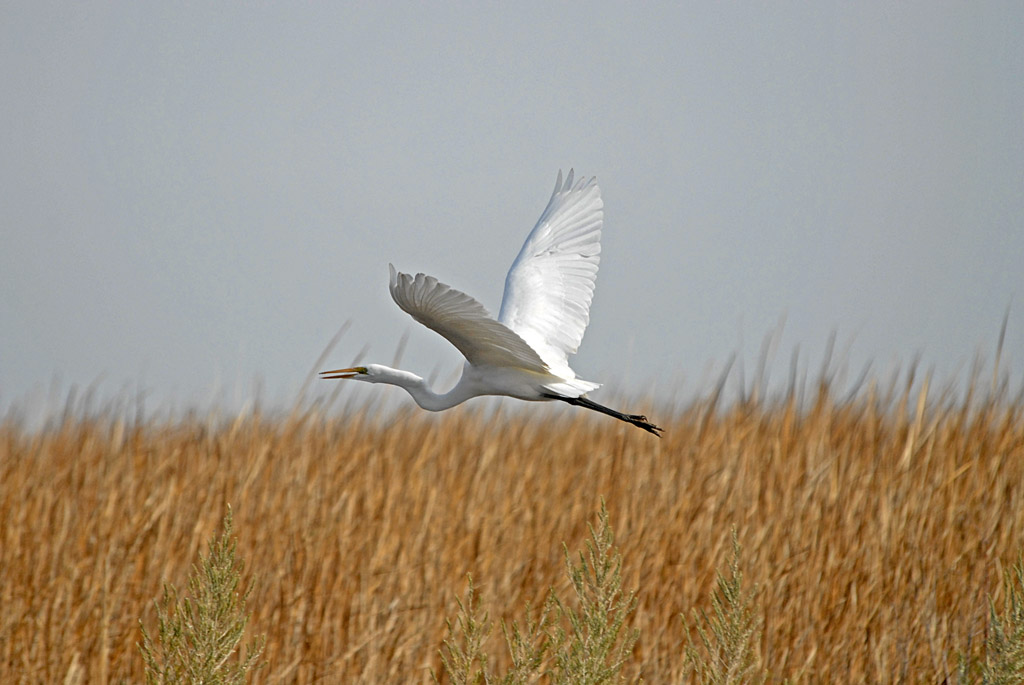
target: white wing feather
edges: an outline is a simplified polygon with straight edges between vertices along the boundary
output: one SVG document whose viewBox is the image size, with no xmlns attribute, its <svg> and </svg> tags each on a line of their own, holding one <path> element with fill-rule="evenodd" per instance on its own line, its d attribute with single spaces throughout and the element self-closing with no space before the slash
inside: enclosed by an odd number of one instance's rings
<svg viewBox="0 0 1024 685">
<path fill-rule="evenodd" d="M 548 204 L 508 272 L 498 321 L 519 335 L 557 375 L 574 378 L 566 358 L 576 352 L 589 322 L 589 314 L 599 262 L 601 229 L 603 222 L 603 205 L 596 179 L 581 180 L 574 186 L 572 169 L 563 184 L 561 171 Z"/>
<path fill-rule="evenodd" d="M 538 353 L 517 334 L 491 317 L 481 303 L 464 293 L 421 273 L 414 276 L 397 272 L 390 264 L 390 292 L 397 305 L 420 323 L 440 334 L 455 346 L 471 365 L 519 368 L 548 375 L 549 369 Z"/>
</svg>

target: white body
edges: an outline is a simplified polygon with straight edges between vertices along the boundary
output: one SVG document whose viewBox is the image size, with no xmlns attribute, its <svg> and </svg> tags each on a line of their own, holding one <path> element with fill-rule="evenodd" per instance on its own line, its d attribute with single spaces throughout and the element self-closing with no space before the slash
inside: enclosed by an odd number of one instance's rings
<svg viewBox="0 0 1024 685">
<path fill-rule="evenodd" d="M 411 275 L 400 273 L 390 266 L 390 293 L 397 304 L 417 321 L 441 334 L 460 350 L 467 359 L 460 382 L 449 392 L 439 396 L 428 389 L 417 375 L 377 365 L 366 366 L 366 373 L 347 376 L 371 382 L 386 382 L 405 387 L 423 409 L 439 411 L 479 395 L 503 395 L 525 400 L 551 400 L 551 395 L 575 398 L 597 388 L 599 384 L 577 378 L 567 359 L 577 351 L 587 325 L 599 262 L 603 204 L 595 179 L 574 182 L 572 170 L 563 184 L 560 172 L 552 196 L 509 271 L 499 316 L 495 320 L 475 298 L 423 274 Z"/>
<path fill-rule="evenodd" d="M 353 379 L 404 387 L 421 408 L 438 412 L 480 395 L 499 395 L 534 401 L 558 400 L 604 413 L 658 435 L 661 430 L 641 415 L 625 414 L 588 400 L 584 394 L 599 387 L 597 383 L 579 379 L 569 365 L 568 356 L 576 352 L 587 327 L 599 261 L 603 205 L 595 179 L 574 183 L 572 170 L 563 184 L 560 171 L 552 196 L 507 274 L 502 305 L 496 320 L 477 300 L 423 273 L 413 276 L 397 272 L 390 264 L 390 292 L 395 302 L 416 320 L 446 338 L 467 358 L 460 381 L 447 393 L 434 393 L 417 374 L 374 364 L 322 373 L 323 378 Z"/>
</svg>

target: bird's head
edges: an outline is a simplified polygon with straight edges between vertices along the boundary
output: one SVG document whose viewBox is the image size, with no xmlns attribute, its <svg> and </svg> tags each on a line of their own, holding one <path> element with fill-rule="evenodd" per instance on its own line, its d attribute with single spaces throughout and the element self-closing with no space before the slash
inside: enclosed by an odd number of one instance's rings
<svg viewBox="0 0 1024 685">
<path fill-rule="evenodd" d="M 408 382 L 420 380 L 418 376 L 402 371 L 377 364 L 367 364 L 369 365 L 320 372 L 320 377 L 324 379 L 350 379 L 373 383 L 385 383 L 395 385 L 404 385 Z"/>
</svg>

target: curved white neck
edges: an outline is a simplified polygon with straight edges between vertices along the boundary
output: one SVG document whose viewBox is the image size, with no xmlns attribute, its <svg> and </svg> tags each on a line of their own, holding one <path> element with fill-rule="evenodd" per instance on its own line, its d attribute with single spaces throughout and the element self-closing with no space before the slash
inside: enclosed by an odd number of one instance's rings
<svg viewBox="0 0 1024 685">
<path fill-rule="evenodd" d="M 429 388 L 424 379 L 410 372 L 396 369 L 388 369 L 388 375 L 377 380 L 376 382 L 394 385 L 404 388 L 412 397 L 421 408 L 430 411 L 442 411 L 455 406 L 477 395 L 463 382 L 464 377 L 449 392 L 442 394 L 436 393 Z"/>
</svg>

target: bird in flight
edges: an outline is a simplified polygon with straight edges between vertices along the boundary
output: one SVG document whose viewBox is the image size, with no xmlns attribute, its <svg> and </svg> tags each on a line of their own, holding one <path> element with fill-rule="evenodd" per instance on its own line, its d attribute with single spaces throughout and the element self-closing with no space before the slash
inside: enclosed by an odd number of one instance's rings
<svg viewBox="0 0 1024 685">
<path fill-rule="evenodd" d="M 649 422 L 645 416 L 623 413 L 589 400 L 585 394 L 598 388 L 600 384 L 578 378 L 568 363 L 568 355 L 576 353 L 587 326 L 599 261 L 603 205 L 596 179 L 574 181 L 572 169 L 564 181 L 559 171 L 553 194 L 506 276 L 503 300 L 495 320 L 477 300 L 423 273 L 413 276 L 390 269 L 390 294 L 398 306 L 420 323 L 442 335 L 467 358 L 460 380 L 448 393 L 437 394 L 428 387 L 424 379 L 410 372 L 373 364 L 319 373 L 324 379 L 348 379 L 402 386 L 423 409 L 441 412 L 476 396 L 499 395 L 530 401 L 559 401 L 597 411 L 631 424 L 659 437 L 662 429 Z"/>
</svg>

